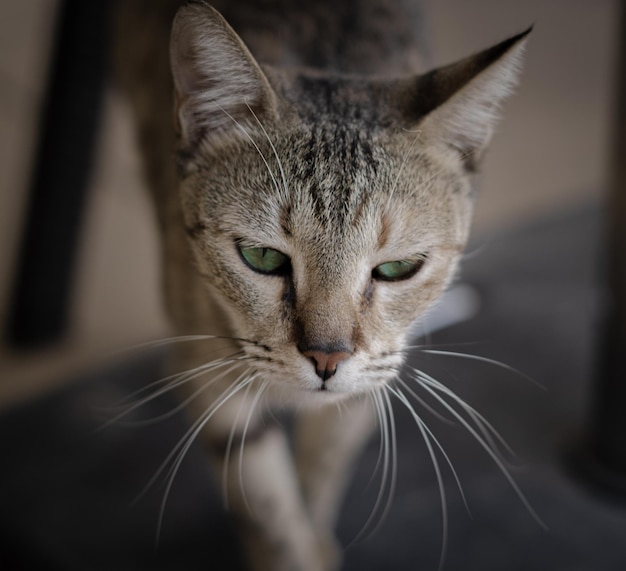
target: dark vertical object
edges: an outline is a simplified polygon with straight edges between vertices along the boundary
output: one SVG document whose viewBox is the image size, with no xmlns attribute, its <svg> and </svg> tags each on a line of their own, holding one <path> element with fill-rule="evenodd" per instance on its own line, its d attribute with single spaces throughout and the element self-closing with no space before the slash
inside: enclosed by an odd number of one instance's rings
<svg viewBox="0 0 626 571">
<path fill-rule="evenodd" d="M 607 207 L 607 241 L 606 245 L 607 279 L 607 295 L 599 359 L 598 376 L 593 387 L 594 404 L 586 448 L 578 459 L 578 467 L 587 482 L 599 487 L 604 492 L 618 495 L 626 500 L 626 2 L 621 2 L 620 9 L 617 85 L 611 181 Z"/>
<path fill-rule="evenodd" d="M 12 296 L 7 335 L 9 344 L 20 349 L 41 347 L 57 341 L 66 329 L 81 219 L 97 137 L 107 60 L 108 0 L 60 0 L 50 72 L 40 121 L 38 146 L 36 152 L 26 220 Z"/>
</svg>

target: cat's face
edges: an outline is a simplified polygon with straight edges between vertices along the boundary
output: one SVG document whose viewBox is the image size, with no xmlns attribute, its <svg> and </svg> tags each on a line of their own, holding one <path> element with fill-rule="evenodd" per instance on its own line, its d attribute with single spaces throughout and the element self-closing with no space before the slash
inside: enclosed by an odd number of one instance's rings
<svg viewBox="0 0 626 571">
<path fill-rule="evenodd" d="M 290 74 L 261 69 L 222 20 L 204 6 L 194 6 L 185 20 L 178 18 L 173 37 L 173 61 L 182 156 L 181 195 L 184 215 L 197 267 L 212 295 L 216 296 L 229 317 L 233 336 L 243 339 L 242 347 L 256 370 L 277 385 L 330 398 L 368 391 L 394 379 L 401 364 L 408 334 L 414 322 L 434 304 L 452 278 L 467 237 L 471 212 L 470 173 L 490 131 L 488 123 L 472 126 L 457 105 L 417 104 L 413 100 L 420 81 L 374 82 Z M 434 82 L 444 102 L 458 95 L 448 71 L 443 71 L 440 83 Z M 487 121 L 487 104 L 482 100 L 470 109 L 475 119 Z M 509 84 L 499 89 L 484 87 L 490 98 Z"/>
<path fill-rule="evenodd" d="M 254 367 L 267 372 L 277 382 L 311 391 L 327 390 L 331 394 L 347 394 L 369 389 L 394 377 L 403 358 L 402 352 L 409 327 L 438 298 L 451 277 L 466 239 L 471 206 L 466 178 L 452 166 L 427 156 L 419 143 L 419 133 L 367 134 L 342 130 L 342 140 L 332 125 L 320 126 L 317 133 L 301 125 L 286 132 L 269 125 L 267 134 L 223 146 L 196 157 L 194 171 L 183 182 L 184 208 L 188 226 L 196 229 L 191 241 L 198 267 L 222 300 L 234 326 L 233 335 L 258 342 L 259 346 L 243 344 L 249 354 L 260 357 Z M 316 350 L 351 353 L 337 365 L 335 374 L 323 382 L 306 351 Z M 334 155 L 345 151 L 346 143 L 350 150 L 349 167 Z M 337 145 L 329 155 L 324 141 Z"/>
</svg>

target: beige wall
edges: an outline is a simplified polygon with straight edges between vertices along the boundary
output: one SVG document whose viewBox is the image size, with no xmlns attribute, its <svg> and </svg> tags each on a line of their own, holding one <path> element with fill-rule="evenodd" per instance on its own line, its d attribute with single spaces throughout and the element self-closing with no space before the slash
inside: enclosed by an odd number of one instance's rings
<svg viewBox="0 0 626 571">
<path fill-rule="evenodd" d="M 517 95 L 506 105 L 505 116 L 486 162 L 483 188 L 476 215 L 477 233 L 523 223 L 527 219 L 548 214 L 599 196 L 605 184 L 616 32 L 616 0 L 429 0 L 432 20 L 435 63 L 445 63 L 496 42 L 536 23 L 529 46 L 522 84 Z M 140 189 L 138 163 L 133 148 L 127 112 L 114 93 L 109 93 L 100 157 L 93 182 L 81 248 L 77 290 L 71 339 L 53 357 L 62 361 L 106 340 L 122 344 L 166 333 L 159 302 L 157 260 L 154 231 L 148 204 Z M 22 214 L 37 111 L 49 48 L 50 31 L 55 4 L 54 0 L 21 0 L 17 2 L 0 2 L 0 125 L 0 317 L 4 317 Z M 36 364 L 34 379 L 50 378 L 50 367 L 44 359 L 4 359 L 4 373 L 0 369 L 0 399 L 39 386 L 36 381 L 21 384 L 18 390 L 11 381 Z"/>
<path fill-rule="evenodd" d="M 463 55 L 467 50 L 479 49 L 535 24 L 529 43 L 522 81 L 517 93 L 504 107 L 504 117 L 486 161 L 483 190 L 479 201 L 476 219 L 481 231 L 516 224 L 530 217 L 544 215 L 601 193 L 605 184 L 612 98 L 612 78 L 615 64 L 617 12 L 618 2 L 610 0 L 429 0 L 435 31 L 433 38 L 436 54 L 440 61 L 448 61 Z"/>
</svg>

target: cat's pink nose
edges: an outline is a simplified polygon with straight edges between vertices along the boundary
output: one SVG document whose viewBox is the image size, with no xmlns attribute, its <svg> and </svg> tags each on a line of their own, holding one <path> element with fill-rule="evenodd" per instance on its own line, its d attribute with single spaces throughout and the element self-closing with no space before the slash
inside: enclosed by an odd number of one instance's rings
<svg viewBox="0 0 626 571">
<path fill-rule="evenodd" d="M 338 363 L 347 359 L 352 355 L 352 352 L 346 351 L 333 351 L 329 352 L 322 350 L 305 350 L 301 352 L 307 357 L 310 358 L 315 366 L 316 374 L 324 381 L 330 378 L 336 371 Z"/>
</svg>

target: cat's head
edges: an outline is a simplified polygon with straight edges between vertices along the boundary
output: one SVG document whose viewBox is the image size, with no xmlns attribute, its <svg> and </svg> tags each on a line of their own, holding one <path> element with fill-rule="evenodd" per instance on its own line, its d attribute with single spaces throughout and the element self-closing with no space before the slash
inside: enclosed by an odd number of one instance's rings
<svg viewBox="0 0 626 571">
<path fill-rule="evenodd" d="M 259 65 L 236 34 L 216 11 L 198 2 L 180 10 L 173 27 L 171 54 L 175 91 L 183 213 L 197 267 L 229 316 L 232 335 L 255 342 L 242 344 L 257 369 L 278 384 L 326 396 L 355 394 L 378 387 L 396 377 L 411 325 L 432 306 L 450 282 L 467 239 L 472 209 L 472 177 L 492 132 L 499 105 L 515 84 L 524 43 L 525 33 L 460 62 L 417 77 L 388 80 L 325 76 L 313 71 L 275 69 Z"/>
</svg>

